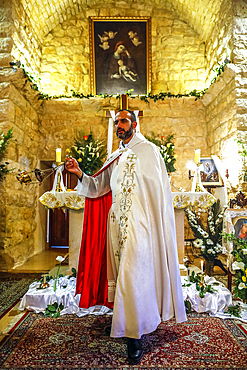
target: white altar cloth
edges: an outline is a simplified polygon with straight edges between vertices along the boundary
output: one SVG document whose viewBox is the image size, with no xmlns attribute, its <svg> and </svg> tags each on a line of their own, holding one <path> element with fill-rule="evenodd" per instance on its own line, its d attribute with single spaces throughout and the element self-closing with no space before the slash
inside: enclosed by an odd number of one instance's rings
<svg viewBox="0 0 247 370">
<path fill-rule="evenodd" d="M 192 310 L 193 310 L 199 313 L 205 312 L 209 312 L 214 315 L 217 313 L 223 313 L 226 306 L 232 304 L 232 295 L 228 289 L 221 283 L 217 281 L 214 277 L 205 276 L 204 280 L 207 285 L 211 285 L 216 291 L 215 293 L 205 293 L 204 299 L 199 297 L 199 291 L 196 290 L 196 283 L 191 283 L 192 285 L 188 287 L 183 287 L 183 294 L 184 300 L 190 300 Z M 188 284 L 187 277 L 181 277 L 182 281 L 182 284 Z M 220 285 L 213 285 L 213 283 L 217 283 Z"/>
<path fill-rule="evenodd" d="M 58 278 L 57 288 L 54 293 L 54 281 L 53 279 L 49 281 L 49 288 L 43 289 L 36 289 L 40 286 L 40 282 L 33 282 L 29 287 L 28 292 L 24 295 L 18 308 L 20 311 L 25 309 L 37 312 L 38 313 L 42 312 L 45 313 L 45 310 L 48 304 L 52 304 L 55 302 L 57 302 L 59 306 L 61 302 L 65 308 L 60 312 L 61 315 L 68 314 L 75 314 L 80 317 L 90 314 L 98 315 L 103 314 L 112 314 L 112 310 L 104 306 L 93 306 L 87 309 L 79 308 L 80 294 L 75 296 L 76 278 L 67 276 Z"/>
<path fill-rule="evenodd" d="M 64 308 L 60 313 L 61 315 L 68 314 L 75 314 L 80 317 L 90 314 L 98 315 L 105 314 L 112 315 L 112 310 L 104 306 L 94 306 L 87 309 L 79 308 L 80 295 L 75 296 L 76 279 L 73 277 L 66 276 L 59 278 L 56 292 L 54 292 L 54 280 L 50 280 L 49 283 L 50 287 L 43 290 L 37 289 L 41 282 L 35 282 L 31 284 L 27 293 L 23 297 L 19 306 L 19 310 L 27 309 L 37 313 L 42 312 L 44 313 L 48 304 L 52 304 L 55 302 L 63 304 Z M 199 297 L 199 293 L 196 289 L 196 284 L 192 282 L 191 286 L 182 288 L 183 292 L 183 299 L 190 301 L 193 310 L 199 313 L 207 312 L 214 317 L 239 319 L 247 323 L 247 317 L 242 315 L 241 319 L 224 313 L 225 307 L 232 304 L 232 295 L 228 289 L 221 283 L 217 281 L 220 285 L 213 285 L 216 280 L 212 277 L 205 276 L 205 282 L 212 285 L 212 287 L 217 291 L 214 293 L 206 293 L 203 299 Z M 187 278 L 181 276 L 182 284 L 188 283 Z"/>
</svg>

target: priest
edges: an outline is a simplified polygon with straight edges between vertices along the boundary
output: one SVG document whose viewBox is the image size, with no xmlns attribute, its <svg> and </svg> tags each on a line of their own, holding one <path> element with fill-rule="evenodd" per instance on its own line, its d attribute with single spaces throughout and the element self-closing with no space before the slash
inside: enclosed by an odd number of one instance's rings
<svg viewBox="0 0 247 370">
<path fill-rule="evenodd" d="M 137 124 L 135 114 L 128 110 L 121 110 L 116 114 L 115 121 L 116 134 L 121 140 L 119 148 L 108 159 L 101 170 L 95 176 L 88 176 L 80 170 L 78 163 L 72 158 L 67 160 L 66 169 L 79 177 L 77 193 L 86 197 L 82 243 L 79 261 L 77 284 L 77 293 L 82 293 L 80 306 L 84 308 L 94 304 L 106 304 L 108 308 L 114 300 L 112 323 L 110 333 L 112 337 L 128 337 L 128 361 L 132 364 L 137 364 L 141 359 L 143 355 L 141 340 L 142 335 L 153 332 L 161 322 L 175 317 L 178 323 L 185 321 L 186 316 L 183 298 L 177 251 L 174 212 L 170 186 L 164 161 L 157 147 L 135 131 Z"/>
</svg>

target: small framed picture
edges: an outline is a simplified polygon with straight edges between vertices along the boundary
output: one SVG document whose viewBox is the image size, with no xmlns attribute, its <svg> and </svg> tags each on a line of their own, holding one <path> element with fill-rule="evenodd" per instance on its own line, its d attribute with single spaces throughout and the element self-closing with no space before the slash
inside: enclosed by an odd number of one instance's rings
<svg viewBox="0 0 247 370">
<path fill-rule="evenodd" d="M 150 42 L 151 36 L 150 17 L 90 17 L 90 65 L 91 71 L 90 75 L 91 81 L 91 90 L 93 94 L 125 94 L 128 90 L 133 89 L 132 95 L 147 94 L 151 88 L 151 46 Z"/>
<path fill-rule="evenodd" d="M 221 178 L 219 173 L 218 172 L 213 159 L 210 157 L 206 157 L 208 158 L 202 158 L 201 157 L 200 162 L 203 166 L 203 168 L 200 173 L 203 186 L 222 186 L 223 184 L 222 178 Z"/>
<path fill-rule="evenodd" d="M 242 239 L 247 240 L 247 208 L 237 209 L 236 209 L 231 208 L 226 210 L 224 218 L 225 218 L 224 226 L 225 225 L 223 232 L 232 233 L 237 237 Z"/>
</svg>

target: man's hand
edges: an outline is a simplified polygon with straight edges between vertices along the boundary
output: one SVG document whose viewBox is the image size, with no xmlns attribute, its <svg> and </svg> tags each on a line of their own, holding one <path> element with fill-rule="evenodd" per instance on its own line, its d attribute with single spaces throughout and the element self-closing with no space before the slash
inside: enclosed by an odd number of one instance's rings
<svg viewBox="0 0 247 370">
<path fill-rule="evenodd" d="M 77 161 L 73 158 L 67 158 L 66 161 L 65 165 L 65 169 L 70 172 L 75 174 L 79 179 L 82 177 L 83 173 L 79 167 L 79 165 Z"/>
</svg>

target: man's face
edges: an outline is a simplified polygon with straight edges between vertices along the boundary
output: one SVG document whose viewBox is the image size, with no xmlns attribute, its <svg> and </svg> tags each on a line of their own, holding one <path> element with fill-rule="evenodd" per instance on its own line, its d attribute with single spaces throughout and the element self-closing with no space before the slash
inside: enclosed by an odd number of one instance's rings
<svg viewBox="0 0 247 370">
<path fill-rule="evenodd" d="M 115 119 L 115 127 L 116 133 L 119 139 L 126 140 L 130 138 L 133 134 L 133 124 L 131 120 L 131 116 L 130 112 L 124 111 L 120 111 L 122 112 L 117 113 Z"/>
</svg>

